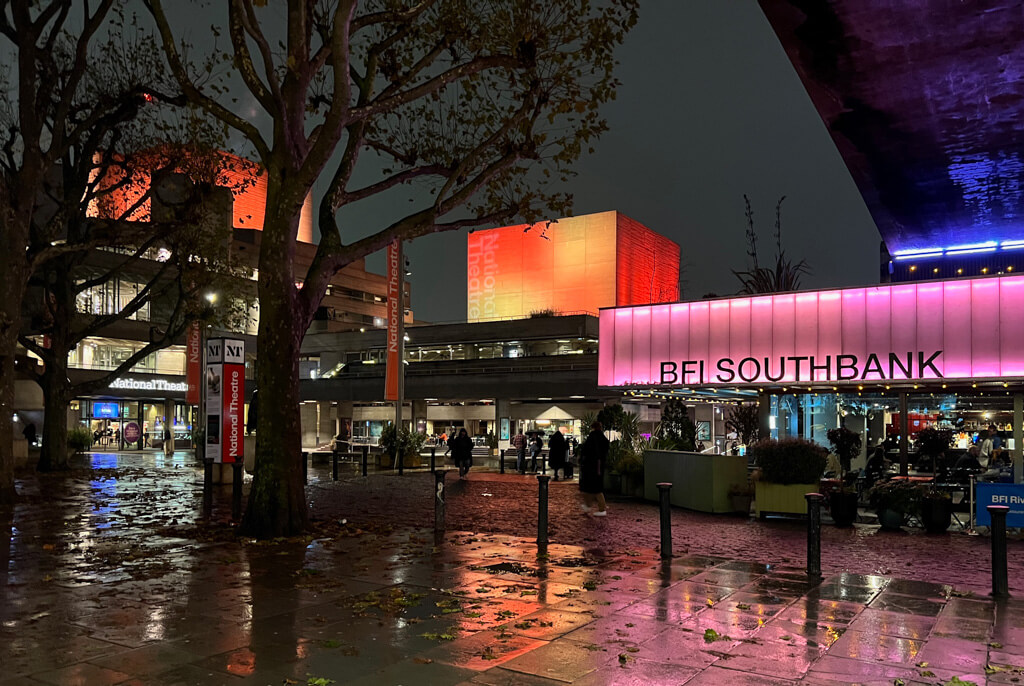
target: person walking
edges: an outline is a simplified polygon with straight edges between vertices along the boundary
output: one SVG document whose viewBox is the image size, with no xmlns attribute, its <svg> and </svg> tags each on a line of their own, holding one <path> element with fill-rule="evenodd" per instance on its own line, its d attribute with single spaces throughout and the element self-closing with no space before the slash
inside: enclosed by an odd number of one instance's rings
<svg viewBox="0 0 1024 686">
<path fill-rule="evenodd" d="M 556 430 L 551 436 L 548 441 L 549 455 L 549 464 L 552 469 L 554 482 L 559 480 L 558 471 L 563 470 L 563 477 L 565 474 L 566 458 L 567 454 L 568 444 L 564 436 L 560 430 Z"/>
<path fill-rule="evenodd" d="M 538 470 L 537 459 L 543 448 L 543 442 L 539 433 L 532 435 L 529 443 L 531 460 L 531 464 L 530 469 L 531 473 L 536 474 Z"/>
<path fill-rule="evenodd" d="M 583 511 L 594 516 L 606 516 L 607 508 L 603 490 L 604 472 L 610 444 L 604 434 L 601 422 L 595 421 L 591 426 L 591 430 L 581 447 L 580 472 L 579 486 L 583 500 Z"/>
<path fill-rule="evenodd" d="M 457 436 L 453 438 L 452 452 L 453 460 L 458 468 L 460 479 L 466 479 L 472 463 L 473 443 L 468 434 L 465 428 L 461 428 Z"/>
<path fill-rule="evenodd" d="M 517 470 L 521 475 L 525 475 L 526 471 L 526 467 L 525 454 L 527 442 L 526 438 L 521 429 L 515 437 L 511 441 L 512 446 L 516 448 L 517 452 Z"/>
<path fill-rule="evenodd" d="M 457 437 L 455 432 L 453 428 L 452 433 L 448 436 L 446 444 L 446 450 L 443 457 L 448 457 L 452 451 L 455 445 L 455 442 Z"/>
</svg>

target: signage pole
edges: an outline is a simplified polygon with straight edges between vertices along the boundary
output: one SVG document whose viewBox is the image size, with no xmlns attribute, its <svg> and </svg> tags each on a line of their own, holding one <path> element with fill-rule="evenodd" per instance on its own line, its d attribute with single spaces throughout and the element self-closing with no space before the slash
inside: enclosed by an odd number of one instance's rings
<svg viewBox="0 0 1024 686">
<path fill-rule="evenodd" d="M 204 463 L 205 454 L 206 398 L 206 327 L 205 322 L 199 321 L 200 338 L 199 345 L 199 369 L 197 415 L 194 421 L 192 434 L 196 444 L 195 449 L 196 460 L 200 464 Z M 203 435 L 202 440 L 196 440 L 196 429 L 203 427 Z"/>
<path fill-rule="evenodd" d="M 1024 456 L 1024 431 L 1022 431 L 1022 422 L 1024 422 L 1024 393 L 1018 392 L 1014 392 L 1014 409 L 1012 431 L 1012 436 L 1014 443 L 1014 448 L 1012 452 L 1013 458 L 1013 482 L 1019 484 L 1024 482 L 1024 462 L 1021 461 Z"/>
<path fill-rule="evenodd" d="M 404 380 L 404 307 L 405 303 L 404 292 L 404 279 L 405 269 L 403 241 L 398 239 L 397 243 L 398 267 L 398 292 L 397 333 L 398 359 L 397 368 L 398 390 L 396 405 L 396 458 L 399 475 L 403 475 L 404 457 L 401 453 L 400 433 L 403 426 Z"/>
</svg>

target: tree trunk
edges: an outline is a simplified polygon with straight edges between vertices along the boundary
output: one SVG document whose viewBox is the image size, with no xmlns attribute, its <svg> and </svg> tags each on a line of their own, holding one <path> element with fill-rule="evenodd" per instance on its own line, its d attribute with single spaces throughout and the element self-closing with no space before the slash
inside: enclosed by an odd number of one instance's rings
<svg viewBox="0 0 1024 686">
<path fill-rule="evenodd" d="M 4 294 L 0 300 L 0 506 L 12 503 L 15 499 L 13 442 L 14 434 L 12 418 L 15 411 L 15 381 L 16 373 L 15 360 L 21 315 L 21 307 L 25 294 L 28 277 L 24 243 L 18 239 L 24 238 L 25 231 L 18 223 L 5 216 L 0 221 L 0 293 Z"/>
<path fill-rule="evenodd" d="M 301 459 L 301 440 L 298 363 L 300 347 L 306 325 L 295 304 L 295 289 L 291 258 L 294 252 L 294 227 L 288 228 L 298 217 L 285 219 L 285 226 L 266 224 L 262 239 L 260 266 L 260 319 L 258 336 L 257 379 L 260 401 L 257 425 L 254 477 L 241 529 L 245 535 L 262 538 L 297 535 L 305 530 L 307 517 Z"/>
<path fill-rule="evenodd" d="M 48 367 L 41 380 L 41 385 L 44 398 L 44 420 L 42 436 L 43 440 L 37 469 L 44 472 L 68 469 L 68 435 L 67 416 L 70 397 L 70 390 L 67 378 L 66 357 L 61 364 L 60 360 L 51 367 Z"/>
</svg>

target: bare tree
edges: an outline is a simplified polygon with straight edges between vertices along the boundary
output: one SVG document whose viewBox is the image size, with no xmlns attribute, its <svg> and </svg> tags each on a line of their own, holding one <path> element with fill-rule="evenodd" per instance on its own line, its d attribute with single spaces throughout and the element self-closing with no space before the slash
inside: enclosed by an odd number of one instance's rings
<svg viewBox="0 0 1024 686">
<path fill-rule="evenodd" d="M 170 67 L 190 100 L 244 136 L 268 173 L 267 207 L 260 254 L 257 383 L 262 397 L 277 399 L 259 412 L 256 471 L 243 527 L 248 534 L 263 537 L 293 534 L 306 528 L 306 509 L 300 466 L 298 359 L 301 341 L 332 276 L 341 268 L 400 239 L 505 221 L 517 214 L 531 221 L 541 209 L 567 213 L 570 199 L 547 186 L 571 173 L 572 163 L 606 127 L 598 108 L 615 94 L 613 51 L 636 20 L 638 0 L 579 1 L 476 0 L 349 0 L 227 1 L 230 60 L 242 85 L 242 100 L 256 103 L 272 124 L 265 133 L 221 90 L 214 90 L 207 77 L 222 60 L 215 54 L 206 65 L 189 65 L 161 0 L 146 0 L 159 28 Z M 316 179 L 326 173 L 330 183 L 317 212 L 321 238 L 313 264 L 305 274 L 294 274 L 296 234 L 301 205 Z M 371 227 L 343 227 L 340 210 L 378 197 L 394 197 L 413 209 Z M 422 193 L 402 196 L 411 183 Z"/>
<path fill-rule="evenodd" d="M 114 0 L 78 4 L 70 0 L 29 1 L 0 0 L 0 49 L 10 59 L 0 75 L 5 94 L 0 104 L 0 291 L 5 295 L 0 304 L 0 418 L 0 488 L 0 504 L 14 500 L 12 423 L 8 419 L 13 411 L 18 338 L 21 332 L 21 309 L 30 278 L 50 261 L 66 254 L 120 242 L 121 222 L 97 221 L 90 224 L 88 239 L 72 245 L 65 242 L 63 204 L 46 203 L 45 196 L 69 160 L 78 169 L 90 167 L 98 151 L 117 152 L 123 127 L 136 120 L 146 106 L 164 96 L 158 77 L 162 70 L 155 51 L 143 49 L 143 36 L 131 30 Z"/>
</svg>

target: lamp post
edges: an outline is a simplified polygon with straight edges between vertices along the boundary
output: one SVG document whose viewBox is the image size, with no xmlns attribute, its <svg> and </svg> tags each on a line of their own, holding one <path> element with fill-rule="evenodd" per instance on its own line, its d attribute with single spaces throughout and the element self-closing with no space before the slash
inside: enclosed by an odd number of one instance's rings
<svg viewBox="0 0 1024 686">
<path fill-rule="evenodd" d="M 404 473 L 404 456 L 401 452 L 400 433 L 403 426 L 404 384 L 404 355 L 405 345 L 404 312 L 405 308 L 404 287 L 405 263 L 403 241 L 397 240 L 397 259 L 398 263 L 397 278 L 398 287 L 397 292 L 398 305 L 396 318 L 397 330 L 397 390 L 395 430 L 395 458 L 400 476 Z"/>
</svg>

